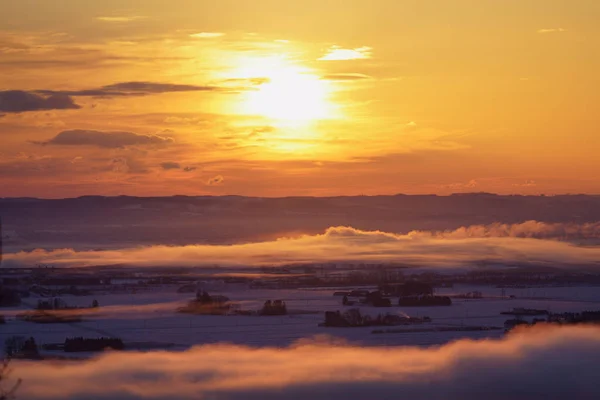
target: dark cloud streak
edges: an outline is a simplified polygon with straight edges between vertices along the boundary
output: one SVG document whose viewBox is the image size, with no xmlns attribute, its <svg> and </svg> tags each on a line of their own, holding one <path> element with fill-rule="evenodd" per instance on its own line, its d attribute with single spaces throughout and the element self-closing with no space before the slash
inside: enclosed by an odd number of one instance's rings
<svg viewBox="0 0 600 400">
<path fill-rule="evenodd" d="M 162 168 L 162 169 L 167 170 L 177 169 L 181 169 L 181 165 L 179 163 L 175 162 L 164 162 L 160 164 Z"/>
<path fill-rule="evenodd" d="M 344 81 L 350 81 L 365 80 L 372 79 L 372 77 L 364 74 L 356 73 L 337 73 L 333 74 L 328 74 L 323 76 L 322 78 L 323 80 Z"/>
<path fill-rule="evenodd" d="M 77 105 L 69 95 L 62 93 L 37 93 L 19 90 L 11 90 L 7 91 L 0 91 L 0 112 L 15 113 L 34 111 L 56 110 L 73 109 L 78 109 L 82 107 Z"/>
<path fill-rule="evenodd" d="M 67 91 L 37 90 L 37 93 L 48 95 L 64 95 L 78 97 L 117 97 L 144 96 L 154 94 L 181 92 L 210 91 L 219 91 L 223 89 L 217 86 L 208 86 L 166 83 L 149 82 L 139 81 L 133 81 L 129 82 L 122 82 L 103 86 L 99 88 Z"/>
<path fill-rule="evenodd" d="M 90 130 L 69 130 L 61 132 L 51 139 L 44 142 L 35 142 L 36 144 L 45 145 L 85 146 L 94 146 L 104 148 L 123 148 L 128 146 L 143 145 L 166 145 L 172 143 L 174 139 L 155 135 L 145 135 L 128 132 L 110 132 Z"/>
</svg>

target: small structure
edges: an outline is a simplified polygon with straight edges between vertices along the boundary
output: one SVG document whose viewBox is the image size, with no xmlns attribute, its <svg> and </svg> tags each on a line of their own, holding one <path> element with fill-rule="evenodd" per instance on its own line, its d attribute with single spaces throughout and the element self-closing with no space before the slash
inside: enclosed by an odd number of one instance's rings
<svg viewBox="0 0 600 400">
<path fill-rule="evenodd" d="M 342 300 L 342 304 L 345 306 L 352 306 L 357 302 L 349 300 L 347 295 L 344 295 L 343 299 Z"/>
<path fill-rule="evenodd" d="M 353 290 L 347 294 L 350 297 L 366 297 L 370 292 L 367 290 Z"/>
<path fill-rule="evenodd" d="M 36 310 L 76 310 L 94 308 L 99 308 L 99 303 L 95 298 L 90 307 L 79 307 L 69 306 L 62 298 L 54 297 L 48 300 L 38 300 L 37 307 L 36 305 Z"/>
<path fill-rule="evenodd" d="M 388 298 L 383 297 L 382 293 L 379 291 L 375 291 L 367 294 L 367 295 L 363 301 L 364 305 L 370 305 L 376 307 L 391 307 L 391 300 Z"/>
<path fill-rule="evenodd" d="M 351 306 L 355 305 L 357 301 L 362 304 L 377 307 L 391 307 L 391 300 L 384 297 L 381 291 L 376 291 L 370 292 L 367 290 L 356 290 L 345 294 L 342 299 L 342 304 L 345 306 Z M 354 297 L 359 299 L 357 300 L 350 300 L 349 297 Z"/>
<path fill-rule="evenodd" d="M 453 297 L 460 299 L 482 299 L 483 297 L 483 293 L 479 291 L 471 291 L 473 292 L 469 292 L 456 295 Z"/>
</svg>

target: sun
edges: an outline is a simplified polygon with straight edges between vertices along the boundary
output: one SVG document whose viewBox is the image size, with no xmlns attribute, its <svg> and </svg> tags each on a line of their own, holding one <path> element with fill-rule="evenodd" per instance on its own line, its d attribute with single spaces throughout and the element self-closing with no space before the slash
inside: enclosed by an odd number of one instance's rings
<svg viewBox="0 0 600 400">
<path fill-rule="evenodd" d="M 243 66 L 236 71 L 236 77 L 244 79 L 261 78 L 266 80 L 255 89 L 246 93 L 243 100 L 242 109 L 244 113 L 266 117 L 276 123 L 278 122 L 296 125 L 333 117 L 335 108 L 330 100 L 330 88 L 327 82 L 308 69 L 292 63 L 283 57 L 262 57 L 257 59 L 246 60 Z"/>
</svg>

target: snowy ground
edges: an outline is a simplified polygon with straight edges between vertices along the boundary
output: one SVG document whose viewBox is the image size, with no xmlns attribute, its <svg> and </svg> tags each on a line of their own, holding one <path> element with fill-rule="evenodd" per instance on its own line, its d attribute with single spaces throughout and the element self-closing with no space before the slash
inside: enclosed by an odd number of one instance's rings
<svg viewBox="0 0 600 400">
<path fill-rule="evenodd" d="M 267 317 L 247 316 L 197 316 L 175 313 L 176 308 L 183 305 L 194 295 L 176 293 L 176 287 L 164 285 L 159 291 L 131 294 L 111 294 L 63 298 L 71 305 L 89 306 L 94 298 L 100 302 L 100 310 L 84 316 L 84 322 L 69 324 L 36 324 L 17 320 L 13 317 L 27 306 L 16 309 L 4 309 L 0 312 L 7 317 L 7 324 L 0 326 L 0 341 L 14 335 L 33 336 L 38 344 L 62 343 L 66 337 L 79 336 L 89 337 L 114 336 L 122 338 L 126 344 L 134 344 L 140 349 L 162 348 L 174 350 L 207 343 L 225 342 L 255 346 L 286 346 L 300 339 L 323 335 L 331 335 L 362 346 L 435 345 L 466 337 L 475 339 L 503 336 L 503 330 L 479 332 L 432 332 L 372 334 L 378 327 L 356 328 L 329 328 L 317 326 L 324 318 L 323 311 L 344 310 L 340 297 L 333 296 L 334 289 L 301 289 L 289 290 L 249 289 L 242 287 L 227 287 L 223 291 L 210 293 L 226 295 L 233 301 L 239 302 L 244 310 L 259 310 L 266 299 L 284 299 L 292 315 Z M 456 286 L 451 289 L 439 289 L 436 293 L 448 295 L 478 290 L 487 298 L 479 300 L 454 299 L 451 307 L 402 307 L 382 308 L 362 307 L 361 312 L 373 315 L 389 312 L 421 317 L 430 316 L 433 322 L 424 325 L 393 328 L 400 329 L 455 326 L 491 326 L 502 327 L 505 320 L 513 317 L 499 314 L 516 307 L 544 309 L 554 312 L 600 310 L 600 288 L 590 287 L 517 289 L 505 289 L 505 296 L 515 295 L 513 299 L 501 298 L 502 290 L 494 287 L 472 286 Z M 35 297 L 24 300 L 32 306 L 38 301 Z"/>
</svg>

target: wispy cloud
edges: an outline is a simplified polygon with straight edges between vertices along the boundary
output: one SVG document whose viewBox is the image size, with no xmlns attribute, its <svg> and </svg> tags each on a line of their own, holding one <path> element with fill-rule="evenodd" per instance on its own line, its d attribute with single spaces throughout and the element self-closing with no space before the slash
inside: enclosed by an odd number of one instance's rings
<svg viewBox="0 0 600 400">
<path fill-rule="evenodd" d="M 513 186 L 520 187 L 536 187 L 537 185 L 536 181 L 534 180 L 526 180 L 525 182 L 521 183 L 517 183 L 513 184 Z"/>
<path fill-rule="evenodd" d="M 257 86 L 267 82 L 268 78 L 254 78 L 252 79 L 231 79 L 222 81 L 222 86 L 167 83 L 142 81 L 121 82 L 103 86 L 98 88 L 73 90 L 55 90 L 39 89 L 32 92 L 35 95 L 52 96 L 56 97 L 60 96 L 84 97 L 106 98 L 119 97 L 144 96 L 156 94 L 184 92 L 227 92 L 248 90 L 252 90 Z M 8 92 L 0 92 L 0 107 L 2 107 L 2 99 L 3 93 L 10 93 Z M 11 91 L 16 92 L 27 93 L 20 91 Z M 13 93 L 10 97 L 15 97 Z"/>
<path fill-rule="evenodd" d="M 181 169 L 181 164 L 177 162 L 164 162 L 160 164 L 161 168 L 165 170 L 180 169 Z"/>
<path fill-rule="evenodd" d="M 195 38 L 207 39 L 212 38 L 216 38 L 225 36 L 225 33 L 219 32 L 202 32 L 198 33 L 191 34 L 188 36 Z"/>
<path fill-rule="evenodd" d="M 322 79 L 326 80 L 339 81 L 350 81 L 365 80 L 372 79 L 372 77 L 368 75 L 357 73 L 336 73 L 332 74 L 328 74 L 323 76 Z"/>
<path fill-rule="evenodd" d="M 541 34 L 556 33 L 560 33 L 565 32 L 568 30 L 561 28 L 546 28 L 542 29 L 538 29 L 537 33 Z"/>
<path fill-rule="evenodd" d="M 367 59 L 371 58 L 372 54 L 372 48 L 365 46 L 357 48 L 351 49 L 343 48 L 339 46 L 332 46 L 323 57 L 322 57 L 317 60 L 324 61 L 335 61 L 348 60 Z"/>
<path fill-rule="evenodd" d="M 218 175 L 214 177 L 213 177 L 208 180 L 206 184 L 209 186 L 217 186 L 223 184 L 224 180 L 223 176 L 222 175 Z"/>
<path fill-rule="evenodd" d="M 82 146 L 94 146 L 104 148 L 120 148 L 137 145 L 164 145 L 174 142 L 171 138 L 154 135 L 144 135 L 131 132 L 110 132 L 90 130 L 69 130 L 61 132 L 51 139 L 44 142 L 35 142 L 36 144 L 45 145 Z"/>
<path fill-rule="evenodd" d="M 123 23 L 135 21 L 145 19 L 149 17 L 143 16 L 100 16 L 95 18 L 99 21 L 113 23 Z"/>
<path fill-rule="evenodd" d="M 60 95 L 90 97 L 108 97 L 131 96 L 143 96 L 152 94 L 156 94 L 178 92 L 205 91 L 215 91 L 221 88 L 214 86 L 204 86 L 184 84 L 165 83 L 137 81 L 130 82 L 121 82 L 104 86 L 99 88 L 78 90 L 66 91 L 38 90 L 36 92 L 40 94 L 49 95 Z"/>
</svg>

